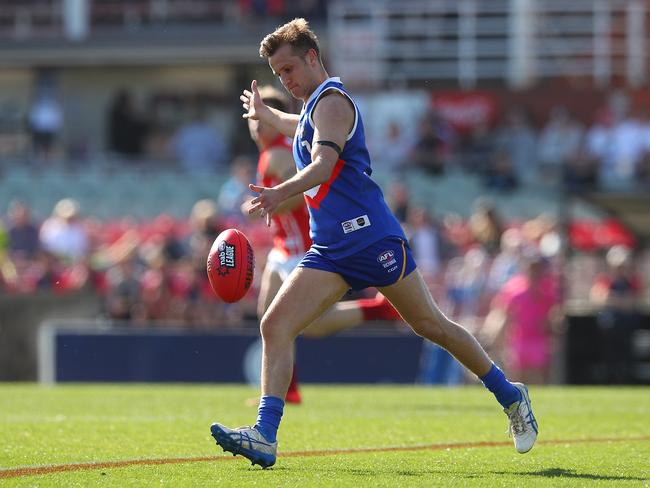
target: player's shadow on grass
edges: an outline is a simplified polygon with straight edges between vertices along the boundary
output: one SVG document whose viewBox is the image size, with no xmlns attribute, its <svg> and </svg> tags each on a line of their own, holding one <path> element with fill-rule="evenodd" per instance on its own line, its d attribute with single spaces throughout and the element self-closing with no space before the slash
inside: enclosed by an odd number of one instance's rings
<svg viewBox="0 0 650 488">
<path fill-rule="evenodd" d="M 650 478 L 646 477 L 625 476 L 603 475 L 584 473 L 579 473 L 574 470 L 559 468 L 550 468 L 542 470 L 527 472 L 518 472 L 517 475 L 531 476 L 535 476 L 547 478 L 572 478 L 592 480 L 615 481 L 631 480 L 632 481 L 648 481 Z M 492 474 L 508 475 L 512 475 L 512 472 L 498 471 L 493 471 Z"/>
</svg>

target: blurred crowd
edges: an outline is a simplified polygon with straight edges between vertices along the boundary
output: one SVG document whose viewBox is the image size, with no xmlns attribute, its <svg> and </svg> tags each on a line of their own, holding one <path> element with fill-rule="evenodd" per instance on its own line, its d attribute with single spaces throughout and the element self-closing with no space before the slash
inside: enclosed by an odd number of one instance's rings
<svg viewBox="0 0 650 488">
<path fill-rule="evenodd" d="M 229 183 L 214 200 L 198 200 L 187 219 L 174 219 L 164 214 L 143 223 L 127 218 L 102 221 L 84 213 L 76 201 L 64 198 L 55 205 L 50 216 L 40 222 L 34 219 L 27 204 L 13 201 L 0 227 L 0 289 L 4 295 L 39 293 L 92 293 L 102 297 L 104 318 L 144 327 L 180 327 L 208 329 L 242 326 L 245 321 L 256 321 L 257 279 L 251 292 L 240 302 L 231 305 L 221 301 L 212 293 L 205 270 L 206 257 L 216 236 L 227 227 L 241 228 L 253 243 L 258 274 L 271 243 L 269 230 L 260 219 L 249 219 L 240 212 L 241 203 L 250 196 L 244 182 L 253 177 L 249 167 Z M 601 265 L 588 272 L 585 267 L 568 277 L 562 251 L 562 234 L 557 221 L 546 214 L 524 222 L 504 222 L 488 199 L 477 201 L 468 220 L 452 214 L 437 216 L 429 209 L 413 203 L 405 185 L 397 182 L 387 190 L 387 200 L 402 220 L 420 270 L 444 312 L 475 332 L 488 349 L 520 377 L 536 383 L 548 380 L 554 333 L 561 328 L 562 305 L 580 280 L 588 302 L 602 311 L 603 326 L 612 331 L 612 340 L 628 341 L 615 325 L 622 321 L 629 325 L 638 311 L 645 287 L 633 250 L 622 246 L 611 247 Z M 423 382 L 449 382 L 458 376 L 458 368 L 438 364 L 446 359 L 441 351 L 432 348 L 430 360 L 438 365 L 423 368 Z"/>
<path fill-rule="evenodd" d="M 456 169 L 479 176 L 487 188 L 497 191 L 509 191 L 531 184 L 544 184 L 562 187 L 572 193 L 600 190 L 650 191 L 650 111 L 641 105 L 632 107 L 626 94 L 614 92 L 602 106 L 594 111 L 589 120 L 581 121 L 564 106 L 558 105 L 550 108 L 544 120 L 533 121 L 528 110 L 521 106 L 514 106 L 504 111 L 501 119 L 493 122 L 478 118 L 470 127 L 458 130 L 433 107 L 420 120 L 415 132 L 408 132 L 398 122 L 389 123 L 385 134 L 376 135 L 374 147 L 375 160 L 389 170 L 396 172 L 411 168 L 419 168 L 434 176 Z"/>
<path fill-rule="evenodd" d="M 443 116 L 434 104 L 420 116 L 415 127 L 407 127 L 398 120 L 389 121 L 382 133 L 367 132 L 376 171 L 397 174 L 416 168 L 434 177 L 455 170 L 478 177 L 490 191 L 507 192 L 531 185 L 550 185 L 576 194 L 595 190 L 614 191 L 650 191 L 650 112 L 641 104 L 634 106 L 623 92 L 612 92 L 606 100 L 591 113 L 578 116 L 562 104 L 549 108 L 542 118 L 533 119 L 525 106 L 505 107 L 494 120 L 478 117 L 467 127 L 459 128 Z M 121 162 L 167 164 L 192 173 L 227 172 L 233 157 L 242 154 L 254 157 L 255 149 L 248 139 L 238 113 L 232 113 L 223 97 L 208 93 L 176 94 L 169 92 L 154 93 L 145 99 L 138 99 L 126 88 L 115 93 L 106 115 L 105 154 Z M 45 94 L 36 99 L 29 113 L 29 123 L 32 139 L 32 159 L 39 165 L 57 158 L 63 160 L 88 159 L 88 141 L 72 144 L 65 148 L 57 144 L 64 129 L 64 117 L 55 97 Z"/>
<path fill-rule="evenodd" d="M 216 236 L 223 230 L 237 222 L 228 219 L 226 209 L 219 215 L 216 201 L 205 200 L 197 202 L 188 220 L 176 220 L 165 214 L 146 222 L 137 222 L 129 217 L 108 222 L 83 214 L 78 202 L 67 197 L 56 203 L 50 216 L 40 222 L 34 220 L 28 206 L 18 201 L 11 204 L 0 230 L 1 253 L 0 284 L 3 294 L 91 292 L 103 296 L 103 316 L 116 320 L 127 320 L 139 325 L 220 327 L 238 324 L 255 312 L 254 296 L 232 308 L 220 302 L 210 289 L 205 269 L 208 252 Z"/>
</svg>

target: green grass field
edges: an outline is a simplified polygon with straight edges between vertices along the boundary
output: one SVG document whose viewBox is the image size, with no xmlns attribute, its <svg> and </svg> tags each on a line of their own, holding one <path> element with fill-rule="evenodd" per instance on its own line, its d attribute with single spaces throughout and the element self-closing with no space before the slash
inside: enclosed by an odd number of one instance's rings
<svg viewBox="0 0 650 488">
<path fill-rule="evenodd" d="M 0 384 L 0 486 L 231 486 L 296 487 L 317 486 L 390 487 L 413 486 L 650 486 L 650 388 L 531 388 L 531 400 L 541 428 L 538 443 L 527 455 L 517 455 L 506 434 L 507 420 L 490 394 L 480 387 L 442 388 L 384 386 L 304 386 L 302 406 L 287 406 L 281 428 L 278 464 L 269 470 L 252 467 L 245 459 L 223 454 L 209 435 L 209 425 L 216 420 L 232 426 L 254 423 L 256 408 L 245 406 L 245 400 L 257 392 L 245 386 L 105 385 L 43 387 L 35 385 Z"/>
</svg>

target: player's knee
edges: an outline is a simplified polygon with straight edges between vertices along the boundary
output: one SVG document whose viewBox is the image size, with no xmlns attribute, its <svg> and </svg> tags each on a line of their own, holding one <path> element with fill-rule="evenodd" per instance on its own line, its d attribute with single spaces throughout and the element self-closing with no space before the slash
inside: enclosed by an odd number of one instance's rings
<svg viewBox="0 0 650 488">
<path fill-rule="evenodd" d="M 260 321 L 260 332 L 261 336 L 264 341 L 272 340 L 274 337 L 274 331 L 273 320 L 268 317 L 268 314 L 263 313 L 262 317 Z"/>
<path fill-rule="evenodd" d="M 260 333 L 264 342 L 271 343 L 287 340 L 290 336 L 289 332 L 285 326 L 286 321 L 277 321 L 272 314 L 265 313 L 260 322 Z"/>
</svg>

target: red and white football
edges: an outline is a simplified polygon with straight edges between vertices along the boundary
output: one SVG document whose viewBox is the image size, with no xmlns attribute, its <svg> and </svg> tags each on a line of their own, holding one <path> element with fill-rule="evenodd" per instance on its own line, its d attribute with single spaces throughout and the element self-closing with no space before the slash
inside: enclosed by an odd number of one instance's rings
<svg viewBox="0 0 650 488">
<path fill-rule="evenodd" d="M 255 262 L 252 248 L 247 238 L 240 230 L 230 228 L 220 233 L 213 243 L 207 261 L 207 273 L 212 288 L 216 295 L 226 302 L 231 303 L 238 301 L 245 295 L 250 288 L 253 281 Z"/>
</svg>

